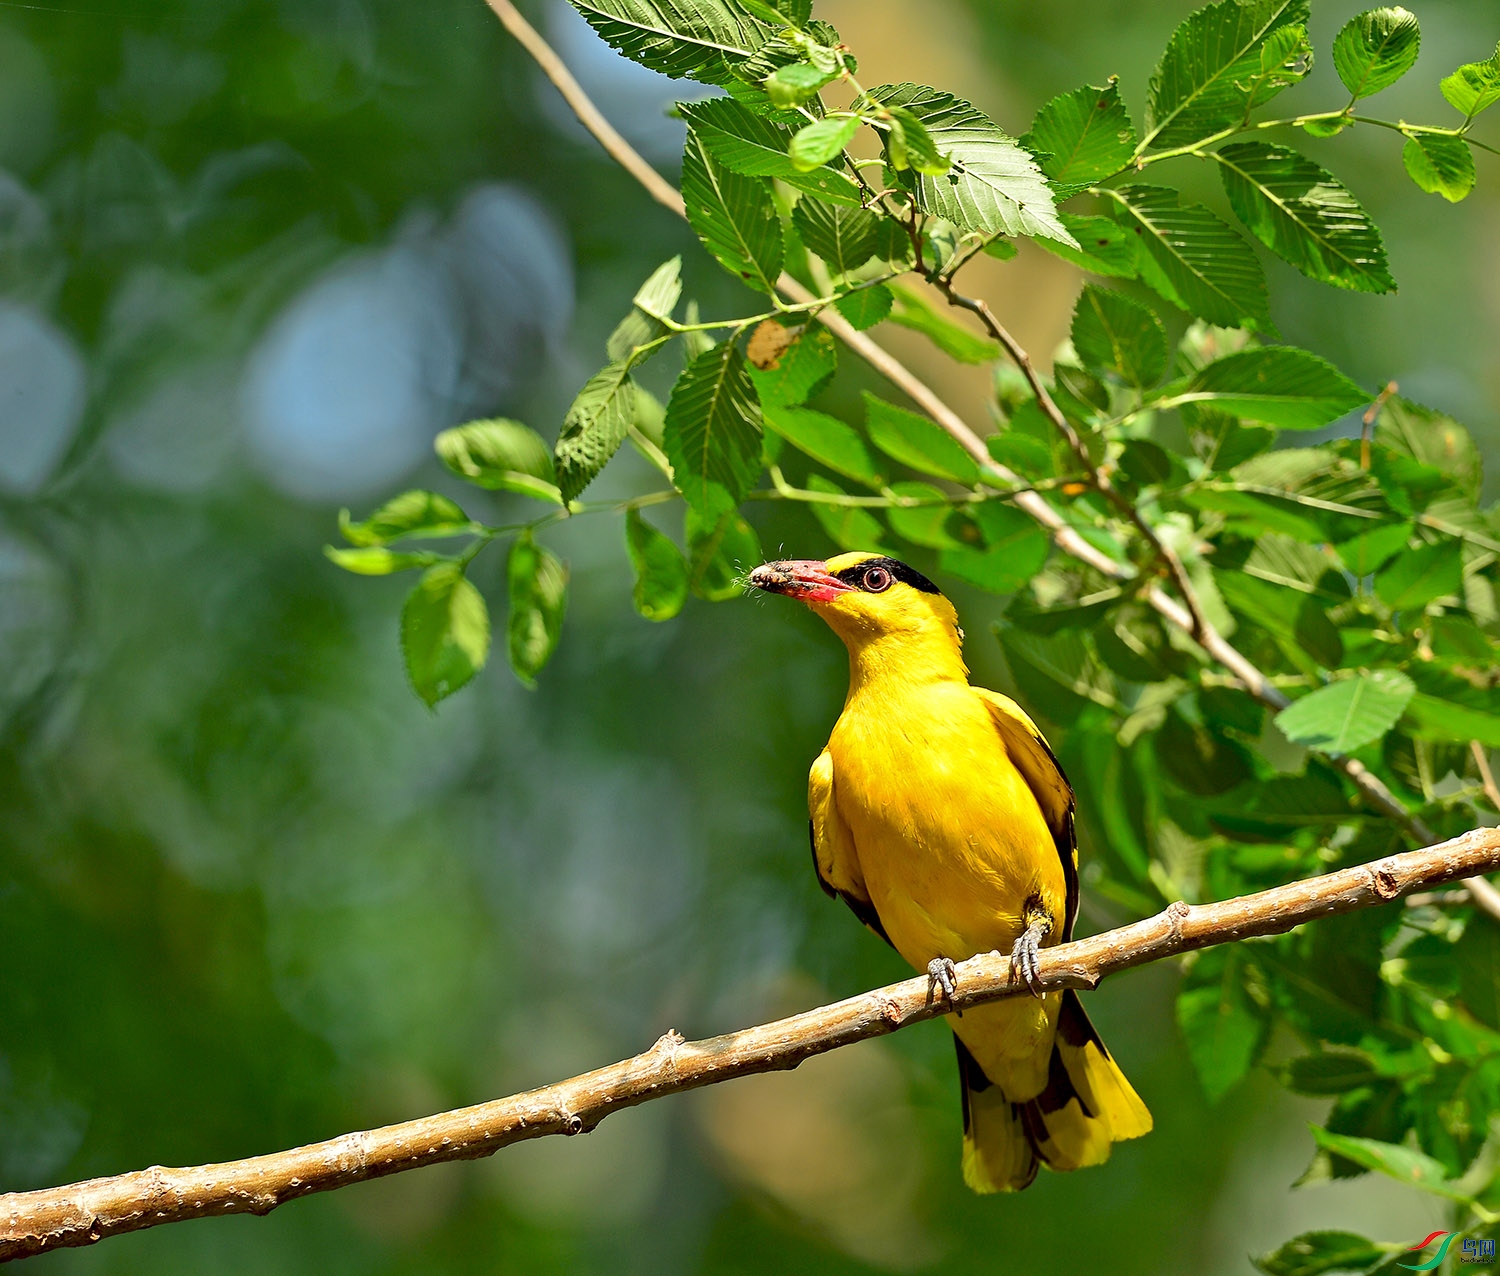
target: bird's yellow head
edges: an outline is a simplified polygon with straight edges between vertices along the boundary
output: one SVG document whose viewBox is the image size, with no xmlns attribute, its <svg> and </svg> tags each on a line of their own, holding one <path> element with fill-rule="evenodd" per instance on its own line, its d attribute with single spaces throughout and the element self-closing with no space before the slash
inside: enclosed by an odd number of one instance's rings
<svg viewBox="0 0 1500 1276">
<path fill-rule="evenodd" d="M 927 577 L 899 560 L 871 552 L 849 552 L 826 561 L 784 560 L 765 563 L 750 572 L 749 583 L 767 591 L 786 595 L 804 602 L 834 630 L 856 658 L 871 647 L 897 646 L 913 657 L 920 647 L 930 658 L 941 652 L 957 660 L 962 636 L 954 608 Z"/>
</svg>

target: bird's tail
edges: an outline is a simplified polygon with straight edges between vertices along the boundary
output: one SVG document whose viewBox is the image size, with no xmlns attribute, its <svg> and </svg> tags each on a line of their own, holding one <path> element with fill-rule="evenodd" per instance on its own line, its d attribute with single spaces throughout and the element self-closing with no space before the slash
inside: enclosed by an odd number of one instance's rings
<svg viewBox="0 0 1500 1276">
<path fill-rule="evenodd" d="M 1030 1185 L 1040 1161 L 1055 1170 L 1073 1170 L 1107 1161 L 1113 1143 L 1142 1135 L 1152 1130 L 1152 1117 L 1104 1046 L 1073 989 L 1063 992 L 1046 1087 L 1038 1095 L 1024 1102 L 1012 1102 L 992 1083 L 960 1040 L 958 1048 L 964 1119 L 963 1175 L 968 1185 L 978 1192 L 1015 1191 Z"/>
</svg>

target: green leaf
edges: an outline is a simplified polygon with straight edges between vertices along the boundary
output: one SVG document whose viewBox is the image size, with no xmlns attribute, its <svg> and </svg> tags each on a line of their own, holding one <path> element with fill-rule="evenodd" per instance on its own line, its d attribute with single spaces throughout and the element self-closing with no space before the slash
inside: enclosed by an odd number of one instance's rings
<svg viewBox="0 0 1500 1276">
<path fill-rule="evenodd" d="M 396 552 L 378 544 L 347 549 L 325 546 L 324 554 L 337 566 L 356 575 L 381 576 L 401 571 L 430 566 L 442 561 L 442 556 L 429 552 Z"/>
<path fill-rule="evenodd" d="M 781 66 L 774 71 L 763 81 L 765 90 L 773 105 L 782 109 L 793 109 L 801 106 L 816 96 L 821 88 L 837 77 L 838 70 L 824 70 L 804 61 Z"/>
<path fill-rule="evenodd" d="M 880 86 L 870 91 L 870 99 L 888 108 L 906 108 L 925 126 L 937 151 L 951 159 L 952 168 L 940 176 L 921 174 L 915 179 L 914 195 L 923 212 L 945 219 L 962 230 L 1055 239 L 1072 246 L 1074 240 L 1057 216 L 1052 193 L 1030 153 L 968 102 L 931 88 L 910 84 Z"/>
<path fill-rule="evenodd" d="M 1334 65 L 1341 81 L 1355 99 L 1370 96 L 1395 83 L 1414 65 L 1420 50 L 1420 30 L 1416 16 L 1401 7 L 1385 7 L 1366 11 L 1349 20 L 1336 36 L 1333 47 Z"/>
<path fill-rule="evenodd" d="M 826 117 L 804 126 L 790 141 L 789 154 L 794 167 L 800 171 L 806 172 L 825 164 L 841 154 L 858 131 L 863 121 L 859 116 Z"/>
<path fill-rule="evenodd" d="M 1307 0 L 1221 0 L 1196 11 L 1175 30 L 1149 85 L 1147 107 L 1147 141 L 1162 149 L 1192 143 L 1241 120 L 1252 103 L 1252 87 L 1261 70 L 1261 48 L 1268 35 L 1282 26 L 1307 23 Z"/>
<path fill-rule="evenodd" d="M 1310 1126 L 1319 1147 L 1350 1160 L 1367 1169 L 1378 1171 L 1420 1190 L 1452 1199 L 1467 1200 L 1466 1196 L 1448 1181 L 1446 1170 L 1440 1162 L 1424 1153 L 1405 1146 L 1369 1139 L 1336 1134 L 1317 1126 Z"/>
<path fill-rule="evenodd" d="M 886 284 L 897 304 L 890 317 L 891 321 L 924 334 L 943 352 L 959 362 L 970 364 L 982 364 L 999 360 L 1001 352 L 997 343 L 956 322 L 935 308 L 926 296 L 911 287 L 897 283 Z"/>
<path fill-rule="evenodd" d="M 782 267 L 784 248 L 781 226 L 767 180 L 733 172 L 717 161 L 695 134 L 688 134 L 680 180 L 688 221 L 703 243 L 725 268 L 760 292 L 772 294 Z"/>
<path fill-rule="evenodd" d="M 1056 474 L 1052 449 L 1046 441 L 1014 429 L 990 436 L 986 441 L 987 449 L 994 460 L 1026 477 L 1052 477 Z"/>
<path fill-rule="evenodd" d="M 1101 375 L 1112 375 L 1127 384 L 1143 388 L 1155 384 L 1166 372 L 1169 351 L 1165 330 L 1154 314 L 1145 306 L 1117 292 L 1086 284 L 1076 305 L 1071 327 L 1071 338 L 1076 352 L 1087 368 Z"/>
<path fill-rule="evenodd" d="M 1136 239 L 1125 227 L 1106 217 L 1060 212 L 1059 219 L 1080 246 L 1075 248 L 1055 240 L 1043 239 L 1035 241 L 1050 253 L 1096 275 L 1134 279 L 1139 271 Z"/>
<path fill-rule="evenodd" d="M 1332 754 L 1346 754 L 1382 738 L 1398 721 L 1416 690 L 1409 677 L 1393 669 L 1381 669 L 1324 685 L 1281 711 L 1274 721 L 1289 740 Z"/>
<path fill-rule="evenodd" d="M 474 485 L 491 490 L 509 490 L 540 499 L 560 503 L 562 499 L 555 481 L 553 459 L 541 437 L 521 423 L 502 418 L 472 422 L 440 432 L 433 443 L 437 454 L 450 471 Z"/>
<path fill-rule="evenodd" d="M 1382 567 L 1397 553 L 1405 549 L 1413 533 L 1413 524 L 1408 521 L 1376 528 L 1336 545 L 1335 549 L 1344 565 L 1356 577 L 1370 576 Z"/>
<path fill-rule="evenodd" d="M 556 447 L 556 463 L 559 488 L 563 502 L 572 502 L 582 493 L 615 454 L 625 439 L 636 415 L 636 388 L 626 363 L 612 363 L 591 378 L 579 392 L 566 414 Z"/>
<path fill-rule="evenodd" d="M 475 530 L 463 510 L 453 501 L 436 493 L 423 490 L 413 490 L 394 497 L 363 522 L 350 521 L 348 510 L 341 510 L 339 517 L 340 529 L 346 540 L 353 546 L 381 546 L 406 536 L 443 537 L 470 532 Z"/>
<path fill-rule="evenodd" d="M 878 246 L 878 218 L 867 210 L 843 208 L 812 199 L 801 199 L 793 209 L 792 220 L 806 247 L 822 259 L 836 276 L 845 274 L 865 264 L 876 253 Z"/>
<path fill-rule="evenodd" d="M 1305 27 L 1298 23 L 1277 28 L 1268 35 L 1260 50 L 1260 68 L 1244 85 L 1247 92 L 1247 113 L 1265 103 L 1285 88 L 1301 81 L 1311 69 L 1315 56 Z"/>
<path fill-rule="evenodd" d="M 735 0 L 569 0 L 608 44 L 630 59 L 670 77 L 720 82 L 723 66 L 748 58 L 775 34 L 775 28 L 753 16 Z"/>
<path fill-rule="evenodd" d="M 1475 1018 L 1490 1028 L 1500 1031 L 1500 926 L 1483 916 L 1476 914 L 1466 923 L 1462 936 L 1452 950 L 1458 974 L 1460 999 Z"/>
<path fill-rule="evenodd" d="M 765 426 L 806 454 L 834 471 L 871 487 L 882 486 L 884 479 L 859 433 L 844 422 L 825 413 L 803 407 L 766 404 L 763 408 Z"/>
<path fill-rule="evenodd" d="M 1011 593 L 1030 583 L 1042 570 L 1050 553 L 1051 539 L 1028 514 L 1000 502 L 988 502 L 972 508 L 972 514 L 984 537 L 984 549 L 963 545 L 946 548 L 939 554 L 942 570 L 992 593 Z"/>
<path fill-rule="evenodd" d="M 845 551 L 869 551 L 879 549 L 886 540 L 886 531 L 879 521 L 868 509 L 810 502 L 809 507 L 823 529 L 833 543 Z M 844 495 L 843 488 L 814 472 L 807 479 L 809 489 L 822 493 Z"/>
<path fill-rule="evenodd" d="M 534 541 L 529 533 L 521 534 L 512 545 L 507 562 L 509 609 L 507 625 L 508 652 L 512 669 L 524 686 L 533 687 L 536 675 L 549 661 L 559 641 L 566 603 L 568 571 L 555 556 Z"/>
<path fill-rule="evenodd" d="M 1253 1260 L 1257 1268 L 1269 1276 L 1320 1276 L 1324 1273 L 1365 1270 L 1386 1258 L 1388 1252 L 1361 1236 L 1349 1232 L 1331 1231 L 1315 1231 L 1302 1234 L 1286 1242 L 1276 1250 Z"/>
<path fill-rule="evenodd" d="M 894 533 L 908 542 L 928 548 L 946 549 L 963 545 L 946 528 L 953 515 L 953 507 L 941 490 L 929 484 L 911 481 L 899 481 L 890 486 L 895 495 L 924 502 L 920 505 L 894 505 L 885 512 Z"/>
<path fill-rule="evenodd" d="M 1182 203 L 1176 189 L 1147 185 L 1133 185 L 1107 190 L 1113 215 L 1139 243 L 1138 263 L 1142 280 L 1172 304 L 1222 327 L 1244 327 L 1269 334 L 1275 331 L 1269 312 L 1265 276 L 1253 251 L 1238 234 L 1200 203 Z"/>
<path fill-rule="evenodd" d="M 626 511 L 625 527 L 628 553 L 636 576 L 632 598 L 636 611 L 647 620 L 664 621 L 675 617 L 681 610 L 688 592 L 687 564 L 677 546 L 665 534 L 644 520 L 637 508 Z"/>
<path fill-rule="evenodd" d="M 970 485 L 978 480 L 978 466 L 972 457 L 949 435 L 928 418 L 887 403 L 868 392 L 864 392 L 867 430 L 872 443 L 893 459 L 920 472 Z"/>
<path fill-rule="evenodd" d="M 684 519 L 688 548 L 688 586 L 694 594 L 710 601 L 722 601 L 743 593 L 747 573 L 763 560 L 758 537 L 736 508 L 731 508 L 708 518 L 690 506 Z"/>
<path fill-rule="evenodd" d="M 1402 156 L 1406 170 L 1417 186 L 1425 192 L 1440 195 L 1450 202 L 1459 202 L 1469 194 L 1476 182 L 1475 164 L 1469 145 L 1460 138 L 1422 133 L 1409 136 L 1403 147 Z"/>
<path fill-rule="evenodd" d="M 490 642 L 490 624 L 484 600 L 457 563 L 439 563 L 429 568 L 404 602 L 401 620 L 401 640 L 408 675 L 417 694 L 430 708 L 468 683 L 487 660 Z"/>
<path fill-rule="evenodd" d="M 1409 669 L 1418 690 L 1408 707 L 1403 725 L 1421 739 L 1467 744 L 1472 739 L 1490 748 L 1500 748 L 1500 719 L 1493 690 L 1474 686 L 1472 682 L 1424 662 L 1415 662 Z"/>
<path fill-rule="evenodd" d="M 886 285 L 874 285 L 861 288 L 839 297 L 835 304 L 836 308 L 853 327 L 862 332 L 889 317 L 893 304 L 893 294 Z"/>
<path fill-rule="evenodd" d="M 1440 89 L 1446 100 L 1469 119 L 1500 100 L 1500 43 L 1495 52 L 1488 60 L 1463 65 L 1440 82 Z"/>
<path fill-rule="evenodd" d="M 794 130 L 780 122 L 758 115 L 730 97 L 718 97 L 677 104 L 677 109 L 706 148 L 726 168 L 743 175 L 776 177 L 797 189 L 843 205 L 861 206 L 862 194 L 858 186 L 847 175 L 826 166 L 805 172 L 795 166 L 788 152 Z"/>
<path fill-rule="evenodd" d="M 1225 601 L 1233 611 L 1251 621 L 1271 635 L 1286 656 L 1303 672 L 1316 673 L 1319 668 L 1336 668 L 1342 658 L 1342 639 L 1317 599 L 1310 595 L 1289 599 L 1286 590 L 1244 573 L 1233 571 L 1215 571 L 1213 577 Z"/>
<path fill-rule="evenodd" d="M 1134 130 L 1113 78 L 1104 86 L 1085 86 L 1054 98 L 1041 108 L 1021 143 L 1037 156 L 1042 171 L 1055 182 L 1064 185 L 1089 185 L 1111 176 L 1130 165 L 1136 142 Z"/>
<path fill-rule="evenodd" d="M 1345 1093 L 1375 1082 L 1379 1076 L 1369 1055 L 1359 1051 L 1335 1049 L 1299 1056 L 1281 1066 L 1282 1082 L 1295 1093 L 1319 1097 Z"/>
<path fill-rule="evenodd" d="M 1461 424 L 1441 413 L 1402 397 L 1390 397 L 1381 407 L 1372 441 L 1375 446 L 1439 471 L 1470 499 L 1477 497 L 1482 475 L 1482 460 L 1474 440 Z"/>
<path fill-rule="evenodd" d="M 674 387 L 667 407 L 662 447 L 673 467 L 674 482 L 690 506 L 702 514 L 716 516 L 726 504 L 737 506 L 754 485 L 760 473 L 762 440 L 761 408 L 743 356 L 732 340 L 699 354 L 684 370 Z"/>
<path fill-rule="evenodd" d="M 792 406 L 802 404 L 819 391 L 836 370 L 837 348 L 831 333 L 819 325 L 809 325 L 781 356 L 777 368 L 761 370 L 751 367 L 747 369 L 762 403 Z"/>
<path fill-rule="evenodd" d="M 663 319 L 670 319 L 681 294 L 680 257 L 674 257 L 658 267 L 635 294 L 631 311 L 617 326 L 607 342 L 607 353 L 611 362 L 632 363 L 638 350 L 659 338 L 666 330 Z"/>
<path fill-rule="evenodd" d="M 1165 398 L 1159 406 L 1205 403 L 1232 414 L 1287 429 L 1319 429 L 1369 402 L 1369 396 L 1328 362 L 1308 352 L 1287 345 L 1244 349 L 1220 358 L 1197 372 L 1182 390 Z"/>
<path fill-rule="evenodd" d="M 904 107 L 892 105 L 887 107 L 889 131 L 886 136 L 886 152 L 892 168 L 898 171 L 909 169 L 928 176 L 939 176 L 948 172 L 953 163 L 948 156 L 940 154 L 932 137 L 920 117 Z"/>
<path fill-rule="evenodd" d="M 1380 232 L 1353 196 L 1333 175 L 1296 152 L 1257 141 L 1228 145 L 1214 153 L 1231 207 L 1256 238 L 1307 276 L 1342 288 L 1377 293 L 1393 291 L 1396 285 L 1389 273 Z"/>
<path fill-rule="evenodd" d="M 1267 1028 L 1266 1017 L 1250 999 L 1245 988 L 1246 961 L 1238 948 L 1212 949 L 1200 954 L 1185 976 L 1176 1003 L 1177 1020 L 1187 1044 L 1189 1057 L 1210 1101 L 1216 1102 L 1245 1076 L 1263 1044 Z"/>
<path fill-rule="evenodd" d="M 1397 611 L 1418 610 L 1438 597 L 1462 595 L 1463 581 L 1462 544 L 1455 540 L 1444 540 L 1402 551 L 1375 578 L 1375 594 L 1392 609 Z"/>
</svg>

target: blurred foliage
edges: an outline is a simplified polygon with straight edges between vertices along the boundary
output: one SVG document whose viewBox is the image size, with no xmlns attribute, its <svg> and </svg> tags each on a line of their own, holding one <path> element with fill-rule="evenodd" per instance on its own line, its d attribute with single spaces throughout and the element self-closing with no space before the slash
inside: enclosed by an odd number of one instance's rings
<svg viewBox="0 0 1500 1276">
<path fill-rule="evenodd" d="M 1080 792 L 1093 922 L 1120 922 L 1176 898 L 1217 899 L 1380 855 L 1402 843 L 1326 758 L 1349 752 L 1442 834 L 1494 818 L 1478 759 L 1495 747 L 1496 525 L 1476 445 L 1458 421 L 1399 394 L 1379 396 L 1332 332 L 1310 352 L 1274 343 L 1277 289 L 1298 287 L 1234 225 L 1310 280 L 1370 294 L 1389 288 L 1401 253 L 1325 163 L 1410 187 L 1435 225 L 1472 186 L 1493 65 L 1470 49 L 1410 75 L 1416 20 L 1387 9 L 1322 38 L 1340 83 L 1309 81 L 1305 12 L 1271 0 L 1201 10 L 1159 52 L 1131 19 L 1120 85 L 1034 84 L 1039 111 L 1020 142 L 941 88 L 842 88 L 855 56 L 798 5 L 698 5 L 707 23 L 732 13 L 742 59 L 638 39 L 639 0 L 585 6 L 623 51 L 729 90 L 660 118 L 653 86 L 556 11 L 547 29 L 654 158 L 682 139 L 694 225 L 677 227 L 580 135 L 481 5 L 177 3 L 94 11 L 0 9 L 0 743 L 9 780 L 0 790 L 0 1189 L 265 1151 L 538 1083 L 638 1050 L 671 1024 L 695 1036 L 901 976 L 900 963 L 824 903 L 805 864 L 803 770 L 838 708 L 840 659 L 800 620 L 718 607 L 767 545 L 879 545 L 921 564 L 967 605 L 971 663 L 1043 717 Z M 943 1034 L 918 1031 L 680 1103 L 621 1113 L 592 1136 L 302 1201 L 269 1217 L 165 1229 L 35 1261 L 61 1270 L 538 1271 L 992 1270 L 996 1253 L 1025 1254 L 1036 1271 L 1232 1271 L 1285 1234 L 1236 1231 L 1235 1141 L 1262 1134 L 1266 1072 L 1326 1105 L 1307 1181 L 1375 1173 L 1431 1191 L 1468 1235 L 1490 1226 L 1498 927 L 1445 894 L 1201 956 L 1181 982 L 1154 971 L 1097 994 L 1098 1019 L 1158 1114 L 1158 1131 L 1099 1172 L 1046 1178 L 1018 1200 L 973 1201 L 959 1187 L 950 1053 Z M 1160 552 L 1107 498 L 988 340 L 926 284 L 1032 240 L 1091 275 L 1047 384 L 1089 460 L 1182 561 L 1212 620 L 1295 701 L 1272 716 L 1142 603 Z M 856 367 L 800 312 L 743 293 L 785 268 L 861 328 L 891 321 L 995 377 L 986 467 Z M 1367 1270 L 1412 1240 L 1374 1215 L 1361 1230 L 1295 1241 L 1266 1270 Z M 1128 580 L 1063 559 L 1006 493 L 1034 488 Z M 1365 95 L 1442 80 L 1369 169 Z M 1022 33 L 1007 70 L 1022 85 L 1038 75 L 1026 41 L 1100 29 L 1085 6 L 987 23 Z M 340 503 L 374 513 L 344 520 L 334 564 L 365 575 L 421 571 L 403 611 L 392 581 L 353 581 L 316 554 Z M 514 667 L 538 692 L 481 670 L 492 635 Z"/>
</svg>

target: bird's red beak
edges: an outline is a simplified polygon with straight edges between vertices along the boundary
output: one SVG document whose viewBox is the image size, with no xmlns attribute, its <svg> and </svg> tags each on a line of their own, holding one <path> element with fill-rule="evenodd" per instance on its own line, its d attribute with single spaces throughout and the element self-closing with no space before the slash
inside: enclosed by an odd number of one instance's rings
<svg viewBox="0 0 1500 1276">
<path fill-rule="evenodd" d="M 782 594 L 810 603 L 828 602 L 845 592 L 849 592 L 852 587 L 828 572 L 826 562 L 811 560 L 783 560 L 766 563 L 752 570 L 749 577 L 749 584 L 767 591 Z"/>
</svg>

